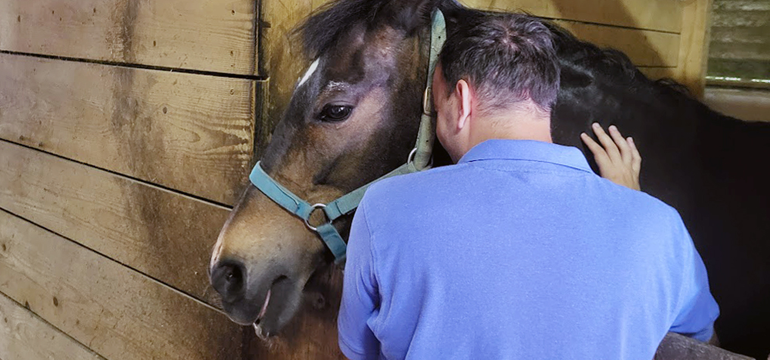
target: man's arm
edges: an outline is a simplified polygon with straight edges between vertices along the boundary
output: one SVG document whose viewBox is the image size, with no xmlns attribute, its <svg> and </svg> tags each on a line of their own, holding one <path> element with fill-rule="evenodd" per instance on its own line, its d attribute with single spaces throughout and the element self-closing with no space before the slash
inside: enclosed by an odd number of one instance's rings
<svg viewBox="0 0 770 360">
<path fill-rule="evenodd" d="M 343 294 L 338 318 L 339 344 L 342 351 L 349 359 L 369 359 L 379 357 L 380 350 L 379 343 L 368 324 L 379 307 L 379 296 L 374 268 L 374 260 L 371 245 L 371 238 L 366 216 L 366 203 L 365 198 L 354 217 L 348 244 L 343 286 Z"/>
<path fill-rule="evenodd" d="M 632 138 L 624 138 L 615 126 L 609 126 L 609 135 L 607 135 L 598 123 L 593 123 L 592 128 L 601 145 L 584 132 L 580 137 L 593 154 L 600 171 L 600 176 L 620 185 L 628 187 L 635 190 L 640 190 L 639 178 L 642 158 Z"/>
<path fill-rule="evenodd" d="M 681 281 L 672 283 L 676 287 L 673 293 L 678 294 L 677 306 L 673 315 L 676 319 L 669 330 L 705 342 L 715 341 L 713 325 L 719 314 L 719 308 L 710 291 L 706 269 L 702 260 L 694 246 L 689 234 L 677 213 L 675 213 L 677 223 L 674 234 L 681 243 L 683 250 L 677 264 L 671 268 L 679 274 L 671 274 Z"/>
</svg>

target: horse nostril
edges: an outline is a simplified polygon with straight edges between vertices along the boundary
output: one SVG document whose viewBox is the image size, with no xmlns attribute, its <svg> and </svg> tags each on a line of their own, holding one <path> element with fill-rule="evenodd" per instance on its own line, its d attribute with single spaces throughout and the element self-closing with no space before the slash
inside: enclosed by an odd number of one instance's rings
<svg viewBox="0 0 770 360">
<path fill-rule="evenodd" d="M 226 301 L 231 301 L 242 296 L 245 281 L 244 276 L 245 273 L 243 264 L 239 262 L 230 260 L 225 260 L 216 264 L 211 271 L 211 282 L 213 287 L 222 297 Z"/>
</svg>

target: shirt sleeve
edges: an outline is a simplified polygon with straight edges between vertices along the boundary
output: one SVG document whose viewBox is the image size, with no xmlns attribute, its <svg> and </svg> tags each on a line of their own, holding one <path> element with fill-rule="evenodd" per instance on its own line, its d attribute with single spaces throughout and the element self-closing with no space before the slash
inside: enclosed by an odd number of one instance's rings
<svg viewBox="0 0 770 360">
<path fill-rule="evenodd" d="M 379 296 L 375 274 L 374 259 L 371 244 L 372 239 L 366 217 L 366 201 L 362 202 L 354 217 L 348 242 L 347 257 L 344 274 L 343 291 L 340 310 L 338 318 L 339 344 L 343 353 L 351 360 L 378 358 L 380 353 L 380 343 L 370 328 L 369 321 L 375 317 L 379 307 Z"/>
<path fill-rule="evenodd" d="M 719 314 L 718 305 L 710 292 L 706 268 L 692 241 L 692 240 L 677 212 L 676 217 L 678 222 L 676 235 L 684 248 L 682 253 L 681 274 L 681 282 L 678 291 L 679 295 L 678 304 L 676 308 L 675 319 L 670 331 L 694 338 L 704 342 L 709 341 L 714 332 L 713 325 Z"/>
</svg>

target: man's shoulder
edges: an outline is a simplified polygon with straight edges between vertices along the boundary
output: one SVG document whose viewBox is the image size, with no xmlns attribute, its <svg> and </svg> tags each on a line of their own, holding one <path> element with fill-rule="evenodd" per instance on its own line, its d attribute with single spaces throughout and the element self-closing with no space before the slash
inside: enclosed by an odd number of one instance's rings
<svg viewBox="0 0 770 360">
<path fill-rule="evenodd" d="M 366 198 L 391 198 L 418 192 L 430 191 L 438 186 L 444 185 L 453 178 L 461 177 L 462 173 L 469 170 L 465 164 L 449 165 L 413 173 L 396 176 L 379 181 L 371 185 L 366 194 Z"/>
</svg>

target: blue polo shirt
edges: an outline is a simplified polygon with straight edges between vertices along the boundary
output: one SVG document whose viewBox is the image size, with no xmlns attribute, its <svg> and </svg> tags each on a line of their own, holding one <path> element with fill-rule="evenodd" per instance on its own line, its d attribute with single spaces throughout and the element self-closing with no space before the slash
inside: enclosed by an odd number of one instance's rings
<svg viewBox="0 0 770 360">
<path fill-rule="evenodd" d="M 719 308 L 710 294 L 706 270 L 677 211 L 645 193 L 627 189 L 594 175 L 579 149 L 534 141 L 489 140 L 471 149 L 456 165 L 389 179 L 375 184 L 367 192 L 354 219 L 350 237 L 339 320 L 339 346 L 350 359 L 650 359 L 668 330 L 704 340 L 710 339 Z"/>
</svg>

